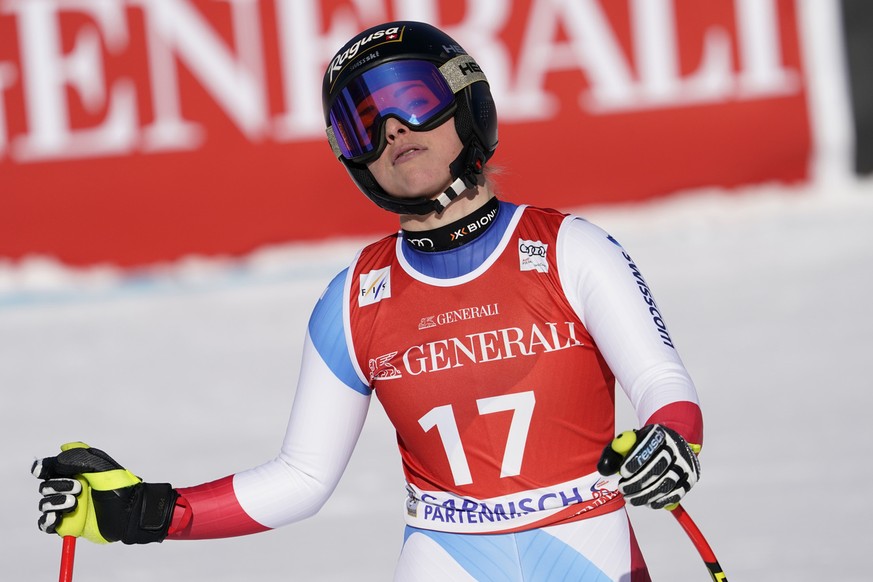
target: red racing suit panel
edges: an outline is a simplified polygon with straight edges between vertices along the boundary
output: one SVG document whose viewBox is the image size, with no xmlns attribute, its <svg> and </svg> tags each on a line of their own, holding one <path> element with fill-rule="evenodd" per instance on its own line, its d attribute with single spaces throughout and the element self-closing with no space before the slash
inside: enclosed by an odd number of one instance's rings
<svg viewBox="0 0 873 582">
<path fill-rule="evenodd" d="M 566 215 L 553 211 L 526 208 L 514 230 L 508 233 L 493 262 L 467 276 L 437 282 L 407 271 L 398 259 L 397 236 L 388 237 L 362 250 L 350 276 L 349 319 L 355 360 L 395 426 L 405 474 L 409 484 L 422 490 L 446 491 L 472 499 L 487 499 L 547 488 L 593 473 L 602 449 L 614 436 L 614 378 L 594 342 L 563 293 L 555 256 L 557 232 Z"/>
</svg>

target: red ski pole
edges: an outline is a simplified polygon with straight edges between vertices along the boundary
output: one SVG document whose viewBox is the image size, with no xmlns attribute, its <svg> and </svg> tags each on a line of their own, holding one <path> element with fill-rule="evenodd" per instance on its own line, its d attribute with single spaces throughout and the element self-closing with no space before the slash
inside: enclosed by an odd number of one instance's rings
<svg viewBox="0 0 873 582">
<path fill-rule="evenodd" d="M 699 529 L 684 509 L 679 503 L 665 506 L 673 515 L 688 535 L 704 562 L 714 582 L 727 582 L 727 577 L 718 562 L 712 550 Z M 615 438 L 610 445 L 605 448 L 598 464 L 598 470 L 603 475 L 611 475 L 617 473 L 626 456 L 632 449 L 636 442 L 636 431 L 625 431 Z"/>
<path fill-rule="evenodd" d="M 64 536 L 63 540 L 60 569 L 59 582 L 72 582 L 76 543 L 77 538 L 74 536 Z"/>
<path fill-rule="evenodd" d="M 714 582 L 727 582 L 727 578 L 714 553 L 702 533 L 682 506 L 677 503 L 674 508 L 667 507 L 687 534 L 700 555 L 709 571 Z"/>
</svg>

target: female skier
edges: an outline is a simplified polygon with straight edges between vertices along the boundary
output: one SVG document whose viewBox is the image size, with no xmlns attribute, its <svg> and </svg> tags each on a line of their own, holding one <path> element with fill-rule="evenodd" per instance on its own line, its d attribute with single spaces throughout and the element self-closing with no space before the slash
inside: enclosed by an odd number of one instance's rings
<svg viewBox="0 0 873 582">
<path fill-rule="evenodd" d="M 60 454 L 36 461 L 31 471 L 42 481 L 39 526 L 45 532 L 127 544 L 245 535 L 274 528 L 314 515 L 330 496 L 349 460 L 375 392 L 396 430 L 408 491 L 405 503 L 406 530 L 395 574 L 395 581 L 641 581 L 650 579 L 624 508 L 626 502 L 660 508 L 675 503 L 696 483 L 703 422 L 694 385 L 680 359 L 649 288 L 629 254 L 606 232 L 577 216 L 498 200 L 484 170 L 497 146 L 497 115 L 485 75 L 474 59 L 441 30 L 419 22 L 390 22 L 368 29 L 347 42 L 332 59 L 323 78 L 323 101 L 328 142 L 360 190 L 379 206 L 399 215 L 400 231 L 361 249 L 350 266 L 331 282 L 313 310 L 307 330 L 300 376 L 284 442 L 277 457 L 261 466 L 187 489 L 141 481 L 103 452 L 78 442 L 64 445 Z M 622 446 L 613 447 L 615 381 L 628 396 L 643 428 L 622 434 Z"/>
</svg>

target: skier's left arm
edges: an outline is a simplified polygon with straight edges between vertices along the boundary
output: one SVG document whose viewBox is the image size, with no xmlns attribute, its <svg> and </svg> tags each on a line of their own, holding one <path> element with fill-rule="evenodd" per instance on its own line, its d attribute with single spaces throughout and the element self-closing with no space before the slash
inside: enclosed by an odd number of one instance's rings
<svg viewBox="0 0 873 582">
<path fill-rule="evenodd" d="M 558 240 L 558 262 L 565 293 L 633 406 L 642 428 L 635 435 L 633 453 L 649 446 L 656 452 L 651 458 L 668 457 L 678 476 L 670 474 L 651 474 L 652 466 L 648 463 L 631 463 L 632 453 L 622 466 L 622 482 L 620 488 L 632 503 L 659 506 L 659 501 L 681 497 L 696 482 L 699 472 L 696 456 L 703 442 L 703 421 L 696 388 L 678 353 L 652 291 L 630 254 L 613 238 L 597 226 L 578 218 L 568 218 L 562 227 Z M 652 493 L 650 487 L 670 490 L 667 496 Z M 646 482 L 637 489 L 637 478 Z"/>
</svg>

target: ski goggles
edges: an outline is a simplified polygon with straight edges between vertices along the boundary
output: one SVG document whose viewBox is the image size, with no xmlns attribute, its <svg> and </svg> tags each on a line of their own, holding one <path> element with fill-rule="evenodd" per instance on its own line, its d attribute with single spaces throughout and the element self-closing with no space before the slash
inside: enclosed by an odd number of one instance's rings
<svg viewBox="0 0 873 582">
<path fill-rule="evenodd" d="M 351 80 L 335 97 L 329 111 L 328 138 L 335 154 L 351 161 L 363 162 L 375 159 L 383 151 L 385 144 L 383 126 L 387 117 L 395 117 L 414 131 L 426 131 L 444 122 L 455 109 L 455 93 L 473 82 L 486 79 L 470 56 L 462 55 L 449 61 L 439 68 L 434 63 L 420 60 L 401 60 L 388 62 L 366 71 Z"/>
</svg>

